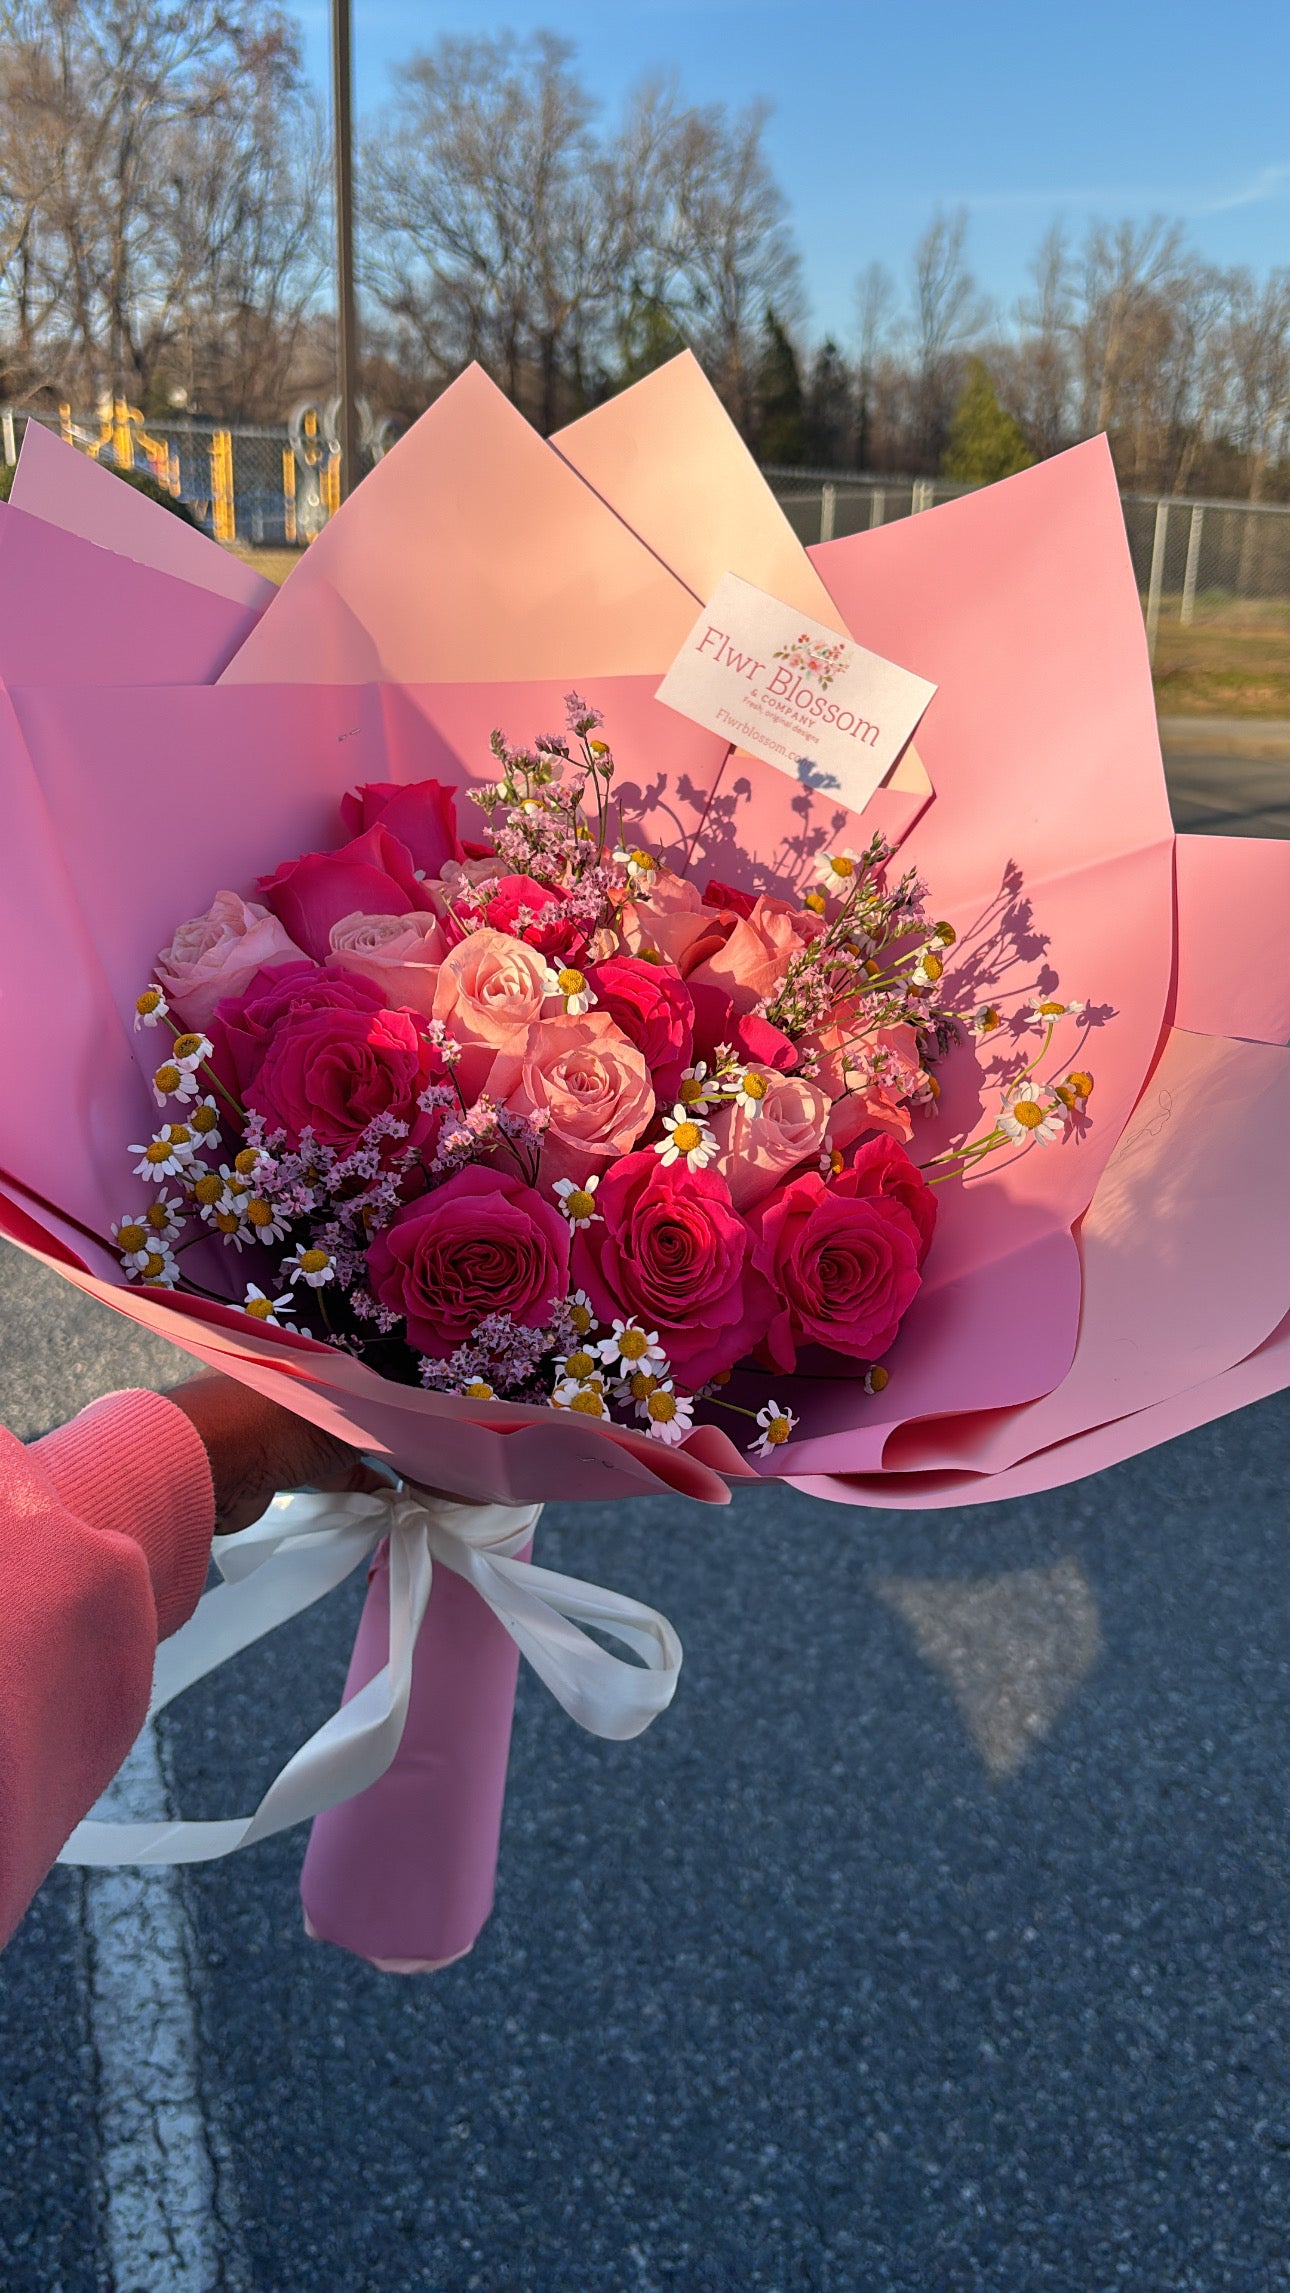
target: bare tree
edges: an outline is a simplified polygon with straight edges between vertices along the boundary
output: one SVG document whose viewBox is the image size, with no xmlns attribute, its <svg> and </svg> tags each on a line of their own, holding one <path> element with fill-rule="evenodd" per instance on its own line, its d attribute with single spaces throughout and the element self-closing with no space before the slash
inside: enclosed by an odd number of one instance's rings
<svg viewBox="0 0 1290 2293">
<path fill-rule="evenodd" d="M 987 323 L 989 310 L 966 263 L 967 210 L 959 209 L 952 217 L 937 212 L 914 252 L 911 330 L 914 373 L 915 417 L 920 468 L 939 467 L 960 378 L 961 354 Z"/>
</svg>

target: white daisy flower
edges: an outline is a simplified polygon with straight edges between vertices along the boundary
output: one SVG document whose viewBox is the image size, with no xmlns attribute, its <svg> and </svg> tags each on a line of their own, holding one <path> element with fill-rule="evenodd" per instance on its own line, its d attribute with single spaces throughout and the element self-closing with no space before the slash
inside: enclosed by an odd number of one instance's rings
<svg viewBox="0 0 1290 2293">
<path fill-rule="evenodd" d="M 289 1222 L 276 1207 L 263 1197 L 251 1196 L 246 1203 L 244 1218 L 259 1241 L 266 1245 L 276 1244 L 285 1238 L 289 1228 Z"/>
<path fill-rule="evenodd" d="M 142 1027 L 153 1027 L 167 1018 L 169 1006 L 162 990 L 154 981 L 136 1000 L 134 1026 L 136 1032 Z"/>
<path fill-rule="evenodd" d="M 620 1405 L 633 1407 L 638 1417 L 645 1417 L 649 1396 L 665 1382 L 665 1378 L 643 1367 L 634 1369 L 615 1380 L 612 1390 L 615 1401 Z"/>
<path fill-rule="evenodd" d="M 140 1273 L 154 1251 L 162 1246 L 143 1217 L 123 1219 L 114 1223 L 111 1232 L 125 1270 L 130 1273 Z"/>
<path fill-rule="evenodd" d="M 142 1158 L 135 1168 L 135 1175 L 160 1184 L 185 1172 L 196 1154 L 199 1142 L 185 1124 L 169 1124 L 157 1133 L 147 1145 L 133 1143 L 128 1150 Z"/>
<path fill-rule="evenodd" d="M 164 1106 L 168 1099 L 177 1099 L 182 1103 L 196 1099 L 200 1087 L 196 1075 L 190 1071 L 182 1068 L 172 1060 L 167 1060 L 158 1067 L 150 1081 L 157 1106 Z"/>
<path fill-rule="evenodd" d="M 642 848 L 628 848 L 620 844 L 613 853 L 613 860 L 624 869 L 630 881 L 643 890 L 648 890 L 658 870 L 658 863 L 654 856 Z"/>
<path fill-rule="evenodd" d="M 871 1396 L 884 1390 L 890 1381 L 890 1373 L 880 1365 L 874 1364 L 869 1367 L 862 1381 L 863 1390 Z"/>
<path fill-rule="evenodd" d="M 1051 1143 L 1062 1136 L 1066 1126 L 1067 1111 L 1060 1101 L 1031 1081 L 1024 1081 L 1004 1093 L 998 1124 L 1009 1138 L 1022 1143 L 1033 1140 L 1041 1144 Z"/>
<path fill-rule="evenodd" d="M 672 1115 L 664 1118 L 665 1138 L 656 1143 L 655 1150 L 666 1168 L 683 1158 L 690 1169 L 703 1169 L 718 1151 L 716 1138 L 706 1123 L 678 1103 Z"/>
<path fill-rule="evenodd" d="M 558 1383 L 594 1383 L 599 1386 L 603 1384 L 595 1352 L 580 1346 L 572 1350 L 565 1356 L 557 1358 L 555 1369 Z"/>
<path fill-rule="evenodd" d="M 729 1097 L 738 1105 L 747 1116 L 754 1117 L 759 1113 L 769 1087 L 767 1076 L 754 1068 L 745 1068 L 725 1080 L 724 1088 Z"/>
<path fill-rule="evenodd" d="M 722 1086 L 720 1078 L 710 1077 L 708 1065 L 704 1060 L 684 1070 L 677 1091 L 677 1105 L 692 1114 L 706 1112 L 711 1101 L 720 1093 Z"/>
<path fill-rule="evenodd" d="M 607 1413 L 602 1389 L 599 1383 L 585 1383 L 572 1379 L 558 1384 L 551 1397 L 552 1407 L 598 1418 L 605 1417 Z"/>
<path fill-rule="evenodd" d="M 586 1178 L 580 1187 L 572 1179 L 563 1179 L 555 1183 L 553 1190 L 559 1201 L 559 1205 L 574 1229 L 584 1229 L 599 1220 L 600 1214 L 596 1211 L 593 1199 L 599 1184 L 599 1173 Z"/>
<path fill-rule="evenodd" d="M 206 1095 L 188 1106 L 185 1119 L 189 1128 L 196 1132 L 202 1153 L 219 1154 L 223 1145 L 220 1128 L 220 1111 L 213 1097 Z"/>
<path fill-rule="evenodd" d="M 296 1303 L 290 1292 L 274 1298 L 261 1290 L 252 1282 L 245 1287 L 244 1310 L 251 1317 L 270 1326 L 278 1327 L 282 1326 L 277 1319 L 278 1315 L 294 1312 Z"/>
<path fill-rule="evenodd" d="M 670 1380 L 658 1385 L 649 1395 L 642 1413 L 650 1436 L 669 1445 L 676 1445 L 692 1430 L 693 1400 L 691 1396 L 677 1394 Z"/>
<path fill-rule="evenodd" d="M 149 1229 L 155 1245 L 170 1245 L 176 1240 L 189 1216 L 188 1206 L 181 1196 L 169 1196 L 163 1193 L 156 1197 L 144 1213 L 144 1222 Z"/>
<path fill-rule="evenodd" d="M 666 1356 L 659 1345 L 657 1332 L 649 1332 L 641 1328 L 634 1319 L 622 1320 L 615 1318 L 612 1324 L 612 1335 L 602 1340 L 597 1349 L 601 1360 L 609 1367 L 621 1362 L 624 1374 L 636 1369 L 644 1369 L 657 1374 L 665 1368 Z"/>
<path fill-rule="evenodd" d="M 1025 1015 L 1028 1022 L 1035 1025 L 1044 1026 L 1065 1016 L 1081 1016 L 1087 1007 L 1083 1001 L 1064 1002 L 1051 999 L 1039 999 L 1032 1004 Z"/>
<path fill-rule="evenodd" d="M 1002 1015 L 994 1005 L 982 1005 L 977 1011 L 970 1022 L 973 1032 L 979 1037 L 983 1037 L 998 1030 L 1002 1024 Z"/>
<path fill-rule="evenodd" d="M 337 1278 L 335 1265 L 331 1255 L 319 1247 L 302 1244 L 281 1262 L 280 1272 L 294 1285 L 302 1279 L 310 1289 L 319 1289 Z"/>
<path fill-rule="evenodd" d="M 853 889 L 858 870 L 858 854 L 850 847 L 831 853 L 821 855 L 816 866 L 816 876 L 827 890 L 841 894 L 849 893 Z"/>
<path fill-rule="evenodd" d="M 757 1413 L 756 1422 L 761 1430 L 755 1440 L 747 1445 L 750 1453 L 766 1456 L 775 1448 L 787 1443 L 800 1420 L 793 1411 L 781 1408 L 772 1399 Z"/>
<path fill-rule="evenodd" d="M 556 976 L 556 990 L 564 1000 L 566 1013 L 571 1016 L 582 1016 L 597 1004 L 597 998 L 582 971 L 575 966 L 570 965 L 560 970 Z"/>
<path fill-rule="evenodd" d="M 177 1065 L 186 1072 L 192 1072 L 213 1054 L 213 1043 L 202 1033 L 185 1033 L 177 1036 L 172 1046 L 171 1055 Z"/>
<path fill-rule="evenodd" d="M 176 1286 L 180 1277 L 180 1269 L 174 1256 L 163 1244 L 159 1243 L 148 1255 L 143 1265 L 131 1270 L 131 1277 L 148 1286 L 171 1288 Z"/>
<path fill-rule="evenodd" d="M 494 1397 L 494 1388 L 485 1380 L 477 1378 L 469 1381 L 456 1390 L 463 1397 L 479 1400 L 486 1400 Z"/>
<path fill-rule="evenodd" d="M 939 944 L 935 942 L 920 952 L 919 960 L 909 975 L 912 984 L 922 989 L 926 989 L 936 985 L 942 977 L 944 966 Z"/>
<path fill-rule="evenodd" d="M 575 1333 L 581 1338 L 586 1338 L 597 1328 L 598 1322 L 588 1294 L 581 1288 L 569 1295 L 567 1303 L 568 1318 Z"/>
</svg>

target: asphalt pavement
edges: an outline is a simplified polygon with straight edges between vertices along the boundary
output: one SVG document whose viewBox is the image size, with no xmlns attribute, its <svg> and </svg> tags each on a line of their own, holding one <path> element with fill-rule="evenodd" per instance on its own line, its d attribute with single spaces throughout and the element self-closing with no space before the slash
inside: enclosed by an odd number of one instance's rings
<svg viewBox="0 0 1290 2293">
<path fill-rule="evenodd" d="M 1290 2286 L 1290 2110 L 1287 1793 L 1290 1396 L 1280 1396 L 1071 1489 L 995 1507 L 914 1515 L 833 1508 L 768 1485 L 718 1513 L 671 1501 L 548 1509 L 539 1534 L 546 1562 L 635 1594 L 672 1616 L 687 1650 L 677 1702 L 635 1745 L 593 1742 L 522 1676 L 496 1911 L 472 1957 L 437 1978 L 393 1979 L 303 1936 L 296 1893 L 301 1834 L 181 1874 L 53 1874 L 0 1965 L 0 2293 L 999 2293 L 1279 2293 Z M 240 1810 L 337 1699 L 360 1593 L 352 1584 L 175 1708 L 133 1754 L 120 1786 L 122 1812 Z M 115 1384 L 174 1382 L 189 1364 L 6 1249 L 0 1256 L 0 1418 L 29 1437 Z M 1276 757 L 1247 754 L 1194 774 L 1200 817 L 1187 819 L 1186 764 L 1170 763 L 1180 826 L 1290 834 Z"/>
<path fill-rule="evenodd" d="M 1283 838 L 1290 836 L 1290 721 L 1249 718 L 1168 717 L 1160 719 L 1160 734 L 1176 827 L 1185 832 Z"/>
</svg>

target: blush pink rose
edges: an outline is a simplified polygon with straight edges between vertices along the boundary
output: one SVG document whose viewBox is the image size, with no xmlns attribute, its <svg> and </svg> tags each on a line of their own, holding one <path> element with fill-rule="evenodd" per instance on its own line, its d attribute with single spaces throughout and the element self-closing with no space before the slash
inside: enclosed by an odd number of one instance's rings
<svg viewBox="0 0 1290 2293">
<path fill-rule="evenodd" d="M 406 845 L 379 825 L 335 852 L 313 852 L 280 866 L 273 876 L 260 879 L 258 887 L 297 945 L 318 962 L 329 954 L 331 926 L 353 913 L 398 915 L 433 910 L 434 901 Z"/>
<path fill-rule="evenodd" d="M 344 917 L 332 926 L 326 968 L 365 978 L 379 990 L 383 1004 L 391 1008 L 407 1008 L 428 1017 L 432 1012 L 439 965 L 446 950 L 443 928 L 436 917 L 420 913 L 403 916 L 365 915 L 360 912 Z"/>
<path fill-rule="evenodd" d="M 220 890 L 207 913 L 180 925 L 168 947 L 158 955 L 153 974 L 164 990 L 174 1013 L 189 1030 L 206 1032 L 217 1004 L 225 997 L 239 995 L 261 968 L 301 962 L 305 956 L 269 909 L 243 900 L 233 891 Z"/>
<path fill-rule="evenodd" d="M 516 1111 L 547 1117 L 540 1162 L 541 1185 L 548 1189 L 567 1176 L 579 1182 L 631 1150 L 655 1114 L 655 1097 L 644 1055 L 606 1014 L 594 1010 L 581 1017 L 561 1015 L 539 1021 L 532 1029 L 513 1084 L 509 1079 L 512 1061 L 502 1053 L 489 1078 L 489 1090 Z"/>
<path fill-rule="evenodd" d="M 743 1213 L 762 1200 L 774 1186 L 804 1163 L 817 1163 L 829 1123 L 831 1104 L 825 1092 L 816 1084 L 794 1075 L 767 1074 L 767 1090 L 754 1115 L 741 1104 L 731 1104 L 712 1120 L 721 1150 L 720 1168 L 728 1184 L 734 1206 Z"/>
<path fill-rule="evenodd" d="M 408 848 L 414 867 L 423 871 L 428 879 L 437 879 L 446 861 L 461 861 L 466 854 L 457 829 L 456 791 L 432 778 L 403 786 L 392 783 L 368 783 L 341 798 L 341 821 L 350 839 L 358 838 L 378 825 Z"/>
<path fill-rule="evenodd" d="M 823 933 L 825 920 L 808 911 L 793 909 L 783 902 L 764 896 L 757 899 L 748 915 L 737 917 L 723 944 L 705 955 L 703 960 L 686 971 L 698 984 L 723 988 L 739 1012 L 750 1012 L 780 986 L 793 954 Z"/>
<path fill-rule="evenodd" d="M 406 1318 L 408 1342 L 422 1354 L 443 1359 L 471 1338 L 480 1321 L 489 1314 L 506 1313 L 522 1326 L 543 1327 L 568 1287 L 569 1225 L 556 1206 L 513 1176 L 472 1165 L 399 1211 L 366 1253 L 372 1287 L 380 1302 Z"/>
<path fill-rule="evenodd" d="M 417 1099 L 428 1082 L 443 1075 L 442 1063 L 407 1010 L 296 1007 L 285 1015 L 273 1033 L 246 1097 L 246 1105 L 263 1116 L 270 1131 L 283 1130 L 292 1148 L 308 1128 L 322 1144 L 343 1150 L 355 1146 L 368 1124 L 385 1114 L 406 1125 L 410 1142 L 424 1145 L 430 1131 Z M 401 1148 L 409 1139 L 392 1142 Z"/>
<path fill-rule="evenodd" d="M 442 1022 L 463 1053 L 455 1070 L 457 1082 L 469 1100 L 483 1087 L 497 1054 L 503 1051 L 520 1060 L 526 1050 L 530 1030 L 541 1015 L 548 994 L 546 958 L 523 942 L 487 928 L 471 933 L 447 954 L 441 965 L 433 1003 L 433 1016 Z"/>
<path fill-rule="evenodd" d="M 666 1106 L 675 1100 L 682 1074 L 693 1058 L 694 1004 L 688 988 L 672 965 L 651 963 L 635 957 L 616 956 L 595 965 L 588 975 L 600 1008 L 642 1052 L 658 1104 Z"/>
<path fill-rule="evenodd" d="M 751 1214 L 758 1233 L 754 1264 L 775 1292 L 776 1309 L 765 1336 L 763 1354 L 775 1372 L 792 1373 L 801 1344 L 817 1344 L 837 1353 L 872 1362 L 889 1348 L 920 1286 L 920 1237 L 909 1211 L 889 1194 L 859 1194 L 842 1179 L 829 1183 L 813 1172 L 791 1180 Z"/>
<path fill-rule="evenodd" d="M 765 1332 L 775 1305 L 773 1290 L 753 1264 L 753 1237 L 734 1207 L 724 1180 L 711 1167 L 692 1171 L 680 1162 L 666 1168 L 652 1149 L 625 1156 L 602 1177 L 595 1199 L 598 1219 L 575 1232 L 572 1274 L 604 1321 L 633 1316 L 657 1334 L 681 1386 L 688 1391 L 730 1367 L 753 1349 Z"/>
</svg>

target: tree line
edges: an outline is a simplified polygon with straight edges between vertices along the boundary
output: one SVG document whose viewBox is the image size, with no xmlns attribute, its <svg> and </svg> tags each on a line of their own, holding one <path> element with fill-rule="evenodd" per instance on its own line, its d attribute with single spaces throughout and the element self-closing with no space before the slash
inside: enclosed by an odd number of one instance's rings
<svg viewBox="0 0 1290 2293">
<path fill-rule="evenodd" d="M 1105 428 L 1126 488 L 1290 497 L 1290 269 L 1264 276 L 1208 264 L 1168 221 L 1094 224 L 1077 244 L 1055 227 L 1036 252 L 1029 291 L 1011 314 L 993 311 L 972 277 L 964 213 L 934 215 L 901 286 L 877 263 L 859 277 L 852 339 L 812 342 L 786 201 L 766 154 L 766 109 L 689 104 L 674 79 L 646 83 L 606 122 L 561 39 L 542 33 L 529 39 L 446 36 L 402 66 L 389 102 L 360 129 L 357 174 L 365 391 L 381 410 L 411 419 L 473 358 L 546 433 L 690 346 L 764 462 L 892 473 L 993 477 Z M 325 118 L 303 72 L 297 27 L 269 0 L 0 0 L 0 396 L 24 404 L 68 398 L 80 410 L 120 392 L 156 420 L 181 408 L 230 420 L 278 420 L 295 397 L 328 391 L 335 360 L 329 294 L 331 223 Z"/>
</svg>

